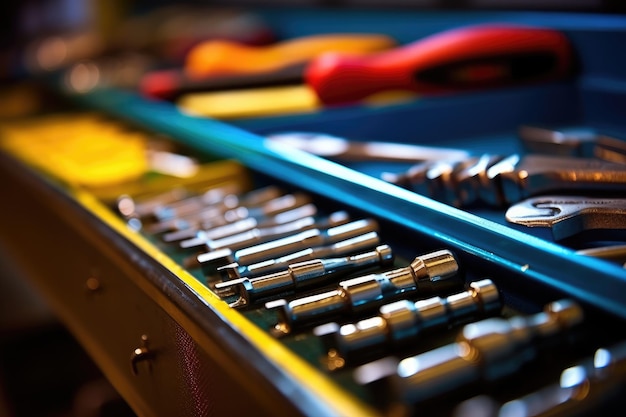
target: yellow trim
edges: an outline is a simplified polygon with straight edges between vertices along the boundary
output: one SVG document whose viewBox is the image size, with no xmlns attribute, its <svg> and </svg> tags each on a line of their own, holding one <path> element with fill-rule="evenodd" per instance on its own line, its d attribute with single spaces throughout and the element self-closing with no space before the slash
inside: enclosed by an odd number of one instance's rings
<svg viewBox="0 0 626 417">
<path fill-rule="evenodd" d="M 189 190 L 201 192 L 209 188 L 220 187 L 234 182 L 240 186 L 242 190 L 248 190 L 252 186 L 247 168 L 233 160 L 221 160 L 199 165 L 198 172 L 191 178 L 182 178 L 164 175 L 150 179 L 145 176 L 135 181 L 106 186 L 90 187 L 82 187 L 92 193 L 98 198 L 105 201 L 114 201 L 121 195 L 125 194 L 137 197 L 144 195 L 157 194 L 178 187 L 183 187 Z"/>
<path fill-rule="evenodd" d="M 334 408 L 339 415 L 352 416 L 379 416 L 377 412 L 338 386 L 336 384 L 268 334 L 257 327 L 236 310 L 232 308 L 168 256 L 163 253 L 145 238 L 129 229 L 123 221 L 113 213 L 93 195 L 87 191 L 78 188 L 70 191 L 71 195 L 85 208 L 94 214 L 106 224 L 147 254 L 157 260 L 166 268 L 178 277 L 231 324 L 245 335 L 255 347 L 267 358 L 289 374 L 309 391 L 313 393 L 323 401 L 327 401 L 330 408 Z"/>
<path fill-rule="evenodd" d="M 117 136 L 120 126 L 100 123 L 100 115 L 82 114 L 78 117 L 59 115 L 27 121 L 13 125 L 0 125 L 0 146 L 44 174 L 61 181 L 67 191 L 80 205 L 171 272 L 230 324 L 246 337 L 257 350 L 340 416 L 374 416 L 379 415 L 361 401 L 350 394 L 271 336 L 259 328 L 217 296 L 181 266 L 138 233 L 132 231 L 125 222 L 106 206 L 107 202 L 124 193 L 139 194 L 165 190 L 184 183 L 187 188 L 203 185 L 217 186 L 230 182 L 238 182 L 244 190 L 251 188 L 251 179 L 246 167 L 234 161 L 226 160 L 217 161 L 202 165 L 199 173 L 193 178 L 184 179 L 161 177 L 153 183 L 142 181 L 141 176 L 147 172 L 143 160 L 143 138 L 132 136 L 138 143 L 129 152 L 120 156 L 133 167 L 129 176 L 127 164 L 121 169 L 114 167 L 120 160 L 119 153 L 110 158 L 90 141 L 85 144 L 84 133 L 107 134 L 104 146 L 115 149 L 124 148 L 131 135 Z M 93 162 L 91 155 L 98 157 L 99 167 L 113 167 L 115 175 L 92 170 L 81 171 Z M 71 140 L 63 142 L 62 152 L 58 151 L 59 138 L 63 139 L 69 122 L 73 126 Z M 173 319 L 182 318 L 181 313 L 170 304 L 160 305 Z M 69 166 L 52 157 L 62 157 L 64 152 L 71 157 Z M 197 329 L 187 329 L 192 337 Z M 35 133 L 40 133 L 46 140 L 42 141 Z M 203 335 L 195 333 L 196 339 L 202 339 Z M 287 96 L 295 89 L 287 89 Z"/>
</svg>

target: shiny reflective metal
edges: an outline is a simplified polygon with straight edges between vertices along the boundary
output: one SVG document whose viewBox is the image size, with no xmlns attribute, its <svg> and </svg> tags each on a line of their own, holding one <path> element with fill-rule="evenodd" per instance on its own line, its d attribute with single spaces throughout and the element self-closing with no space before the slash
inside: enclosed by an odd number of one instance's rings
<svg viewBox="0 0 626 417">
<path fill-rule="evenodd" d="M 233 184 L 222 187 L 212 188 L 201 194 L 194 194 L 187 197 L 167 204 L 159 205 L 153 208 L 145 222 L 153 221 L 145 227 L 149 233 L 161 233 L 195 227 L 214 218 L 220 219 L 225 218 L 227 212 L 231 212 L 239 207 L 256 207 L 277 199 L 285 199 L 277 187 L 267 187 L 242 194 L 238 184 Z"/>
<path fill-rule="evenodd" d="M 343 256 L 353 254 L 376 247 L 381 243 L 380 238 L 377 232 L 373 231 L 329 245 L 325 245 L 307 248 L 275 258 L 248 265 L 241 265 L 235 262 L 229 264 L 218 268 L 217 271 L 220 275 L 222 280 L 226 281 L 244 278 L 253 278 L 287 269 L 293 263 L 316 259 Z M 207 277 L 210 283 L 212 277 Z"/>
<path fill-rule="evenodd" d="M 225 196 L 219 203 L 202 207 L 197 206 L 192 210 L 183 214 L 179 213 L 174 216 L 145 227 L 147 231 L 154 234 L 163 233 L 192 228 L 201 229 L 209 229 L 238 221 L 249 217 L 264 218 L 311 203 L 310 197 L 302 193 L 294 193 L 258 202 L 249 202 L 244 198 L 240 198 L 236 195 Z"/>
<path fill-rule="evenodd" d="M 526 155 L 514 154 L 506 157 L 486 154 L 479 157 L 471 157 L 461 161 L 451 161 L 425 162 L 415 165 L 402 174 L 383 174 L 382 178 L 397 185 L 454 206 L 465 206 L 478 201 L 495 206 L 507 205 L 535 195 L 557 192 L 581 193 L 590 192 L 626 192 L 626 165 L 602 161 L 594 158 L 583 158 L 532 154 Z"/>
<path fill-rule="evenodd" d="M 590 256 L 611 261 L 616 262 L 620 264 L 626 269 L 626 244 L 615 244 L 615 245 L 596 247 L 581 249 L 577 250 L 576 253 L 587 256 Z"/>
<path fill-rule="evenodd" d="M 583 321 L 583 312 L 580 306 L 571 300 L 560 300 L 547 305 L 543 312 L 528 316 L 516 316 L 509 319 L 499 318 L 491 318 L 465 325 L 458 335 L 456 342 L 427 352 L 398 361 L 388 359 L 372 362 L 357 369 L 354 375 L 356 380 L 362 384 L 369 384 L 375 381 L 383 381 L 390 386 L 391 394 L 395 399 L 413 404 L 466 387 L 467 385 L 484 381 L 494 382 L 517 371 L 535 357 L 542 341 L 548 338 L 555 341 L 567 339 L 558 337 Z"/>
<path fill-rule="evenodd" d="M 205 241 L 213 239 L 219 239 L 248 231 L 257 227 L 264 227 L 273 226 L 286 223 L 307 217 L 316 215 L 318 210 L 314 204 L 310 203 L 286 211 L 277 213 L 270 217 L 261 218 L 249 217 L 221 226 L 214 227 L 210 229 L 201 229 L 193 228 L 167 233 L 162 236 L 163 241 L 167 243 L 180 243 L 182 248 L 198 246 L 202 246 Z M 184 245 L 182 241 L 188 241 Z"/>
<path fill-rule="evenodd" d="M 592 132 L 573 132 L 557 131 L 545 128 L 532 126 L 522 126 L 518 132 L 519 137 L 524 148 L 529 152 L 553 155 L 571 156 L 595 158 L 610 162 L 626 164 L 626 141 L 604 135 L 600 135 Z"/>
<path fill-rule="evenodd" d="M 230 208 L 235 207 L 240 204 L 240 196 L 241 190 L 237 184 L 231 184 L 221 187 L 212 188 L 200 194 L 191 195 L 187 197 L 169 203 L 156 206 L 149 214 L 158 222 L 176 218 L 182 218 L 191 215 L 209 207 L 221 207 Z M 271 189 L 263 190 L 262 195 L 269 199 L 278 197 L 280 194 L 277 188 L 272 187 Z"/>
<path fill-rule="evenodd" d="M 411 178 L 413 191 L 423 195 L 426 195 L 436 200 L 445 202 L 456 207 L 470 203 L 469 196 L 464 194 L 465 189 L 460 188 L 460 184 L 458 180 L 462 177 L 467 183 L 467 175 L 460 176 L 468 168 L 476 165 L 480 159 L 479 157 L 469 157 L 462 160 L 444 160 L 429 162 L 426 163 L 427 169 L 425 170 L 421 179 L 416 181 L 415 177 Z"/>
<path fill-rule="evenodd" d="M 307 132 L 286 132 L 284 133 L 277 133 L 267 136 L 267 139 L 323 157 L 345 161 L 375 161 L 410 162 L 445 160 L 460 160 L 468 157 L 470 152 L 458 149 L 387 142 L 365 141 L 352 141 L 339 137 L 321 133 Z"/>
<path fill-rule="evenodd" d="M 273 330 L 274 335 L 278 337 L 290 333 L 293 327 L 343 313 L 352 313 L 369 311 L 401 295 L 430 294 L 449 289 L 455 284 L 451 279 L 458 271 L 459 266 L 453 254 L 447 250 L 439 250 L 415 258 L 409 266 L 382 273 L 372 274 L 350 279 L 340 282 L 335 290 L 330 291 L 288 301 L 284 300 L 278 300 L 266 303 L 266 309 L 277 309 L 280 320 Z"/>
<path fill-rule="evenodd" d="M 626 380 L 626 343 L 622 342 L 606 348 L 597 349 L 593 356 L 562 371 L 559 380 L 549 385 L 531 393 L 502 403 L 492 397 L 482 396 L 472 398 L 461 403 L 455 408 L 452 417 L 480 416 L 491 417 L 535 416 L 554 417 L 584 416 L 599 414 L 598 407 L 609 410 L 606 405 L 620 401 L 623 394 L 623 387 Z"/>
<path fill-rule="evenodd" d="M 268 275 L 255 278 L 242 278 L 218 283 L 214 286 L 217 292 L 233 290 L 239 297 L 235 302 L 231 303 L 231 307 L 242 307 L 250 304 L 262 298 L 275 294 L 283 294 L 287 292 L 293 292 L 326 282 L 330 279 L 343 274 L 377 266 L 383 266 L 392 264 L 394 260 L 393 252 L 388 245 L 380 245 L 373 251 L 347 257 L 337 258 L 322 258 L 290 264 L 286 270 Z"/>
<path fill-rule="evenodd" d="M 128 195 L 122 195 L 118 198 L 117 205 L 117 209 L 125 218 L 142 218 L 151 214 L 156 209 L 161 206 L 172 203 L 189 196 L 189 191 L 182 188 L 172 188 L 172 189 L 146 199 L 142 199 L 138 200 Z"/>
<path fill-rule="evenodd" d="M 578 196 L 568 196 L 548 195 L 527 199 L 510 207 L 505 214 L 506 220 L 512 223 L 532 227 L 544 227 L 551 228 L 554 238 L 557 240 L 573 236 L 587 230 L 596 229 L 609 231 L 626 230 L 626 199 L 617 198 L 613 199 Z"/>
<path fill-rule="evenodd" d="M 208 277 L 212 276 L 217 272 L 217 268 L 235 262 L 241 265 L 248 265 L 275 258 L 291 253 L 310 248 L 334 243 L 369 232 L 378 230 L 378 223 L 372 219 L 362 219 L 326 229 L 310 229 L 278 239 L 233 251 L 227 248 L 197 255 L 197 260 L 200 264 L 204 273 Z"/>
<path fill-rule="evenodd" d="M 151 361 L 154 357 L 154 353 L 148 347 L 148 336 L 144 334 L 141 337 L 141 345 L 132 351 L 130 359 L 131 373 L 136 376 L 139 374 L 138 364 L 142 362 L 147 362 L 147 368 L 150 372 L 151 368 Z"/>
<path fill-rule="evenodd" d="M 316 327 L 313 331 L 315 335 L 321 337 L 328 351 L 335 356 L 339 355 L 348 363 L 361 356 L 369 357 L 373 353 L 383 353 L 389 348 L 396 347 L 418 338 L 430 331 L 447 328 L 452 325 L 478 319 L 498 313 L 501 308 L 499 292 L 494 283 L 489 278 L 469 283 L 468 290 L 442 298 L 438 296 L 414 302 L 405 299 L 380 307 L 378 315 L 358 322 L 341 325 L 329 323 Z"/>
<path fill-rule="evenodd" d="M 626 165 L 606 162 L 591 158 L 561 157 L 538 155 L 527 155 L 522 157 L 518 155 L 513 155 L 497 163 L 487 170 L 487 175 L 489 179 L 499 182 L 504 202 L 510 204 L 535 195 L 557 192 L 561 193 L 610 192 L 626 192 Z"/>
<path fill-rule="evenodd" d="M 228 236 L 214 239 L 206 238 L 211 231 L 202 234 L 202 238 L 193 239 L 181 242 L 180 247 L 183 249 L 202 249 L 206 251 L 212 251 L 224 248 L 235 250 L 274 240 L 294 234 L 298 232 L 315 228 L 325 229 L 341 225 L 346 223 L 350 220 L 348 215 L 345 211 L 341 211 L 322 218 L 316 218 L 312 216 L 297 219 L 289 222 L 254 228 L 249 230 Z"/>
</svg>

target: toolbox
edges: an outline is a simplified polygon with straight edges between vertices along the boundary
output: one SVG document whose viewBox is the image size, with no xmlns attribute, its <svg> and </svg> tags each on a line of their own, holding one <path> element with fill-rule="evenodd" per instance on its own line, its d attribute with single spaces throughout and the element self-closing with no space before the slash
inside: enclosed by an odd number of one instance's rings
<svg viewBox="0 0 626 417">
<path fill-rule="evenodd" d="M 285 39 L 320 33 L 378 32 L 404 43 L 468 23 L 530 25 L 560 30 L 570 41 L 577 61 L 574 73 L 556 80 L 450 94 L 426 95 L 395 103 L 345 105 L 294 114 L 219 120 L 184 113 L 171 102 L 148 99 L 131 90 L 107 88 L 77 94 L 58 87 L 58 79 L 45 80 L 53 105 L 21 122 L 3 122 L 0 170 L 5 198 L 1 208 L 2 249 L 34 282 L 112 383 L 139 415 L 495 415 L 509 415 L 517 403 L 527 407 L 527 415 L 608 415 L 621 405 L 625 381 L 626 272 L 623 259 L 607 259 L 580 251 L 621 245 L 624 204 L 615 210 L 606 224 L 588 226 L 598 232 L 582 237 L 563 227 L 564 238 L 548 228 L 512 224 L 504 215 L 510 204 L 454 204 L 384 178 L 409 172 L 416 164 L 383 160 L 341 160 L 290 147 L 267 137 L 284 133 L 317 133 L 361 143 L 385 143 L 446 148 L 478 155 L 527 154 L 520 139 L 521 126 L 539 126 L 561 131 L 626 138 L 625 17 L 619 15 L 546 13 L 302 10 L 260 10 L 260 15 Z M 265 191 L 302 198 L 314 208 L 314 227 L 300 230 L 322 232 L 326 256 L 354 266 L 340 277 L 317 281 L 310 271 L 284 273 L 289 263 L 253 276 L 250 266 L 283 259 L 269 246 L 246 252 L 253 244 L 229 245 L 214 237 L 200 243 L 210 257 L 180 248 L 179 241 L 200 236 L 184 234 L 173 244 L 164 237 L 183 230 L 175 212 L 209 189 L 222 192 L 212 204 L 227 206 L 233 194 L 248 213 L 264 205 L 247 203 Z M 157 138 L 162 145 L 196 161 L 198 172 L 184 177 L 154 172 L 145 166 L 97 170 L 128 159 L 145 143 L 134 136 Z M 83 153 L 58 155 L 68 143 L 68 130 L 83 123 L 93 127 L 83 133 L 100 141 L 82 165 Z M 585 199 L 623 199 L 623 188 L 582 192 Z M 339 243 L 375 231 L 375 240 L 342 253 Z M 281 273 L 268 281 L 277 287 L 266 289 L 255 278 Z M 203 217 L 206 234 L 222 225 Z M 123 144 L 104 136 L 108 129 L 123 136 Z M 134 211 L 171 197 L 154 206 L 171 211 Z M 570 197 L 565 186 L 550 191 L 566 200 Z M 352 235 L 347 226 L 361 227 Z M 132 203 L 131 215 L 122 203 Z"/>
</svg>

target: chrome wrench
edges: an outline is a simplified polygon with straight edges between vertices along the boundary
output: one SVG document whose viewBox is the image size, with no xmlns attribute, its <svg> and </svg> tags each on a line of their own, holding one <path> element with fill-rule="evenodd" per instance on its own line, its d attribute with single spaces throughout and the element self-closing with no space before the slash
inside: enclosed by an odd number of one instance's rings
<svg viewBox="0 0 626 417">
<path fill-rule="evenodd" d="M 491 181 L 496 181 L 501 192 L 503 203 L 515 203 L 531 196 L 559 192 L 581 193 L 614 192 L 626 192 L 626 166 L 621 164 L 606 162 L 591 158 L 559 157 L 534 154 L 524 156 L 512 155 L 504 159 L 487 169 L 487 176 Z"/>
<path fill-rule="evenodd" d="M 507 157 L 485 154 L 479 157 L 472 157 L 457 161 L 424 162 L 415 165 L 402 174 L 389 174 L 382 177 L 386 180 L 400 186 L 453 205 L 467 205 L 479 200 L 492 206 L 502 206 L 512 204 L 532 196 L 566 191 L 570 193 L 626 192 L 626 165 L 602 161 L 597 159 L 533 154 L 526 155 L 514 154 Z M 449 167 L 446 171 L 436 167 Z M 445 176 L 440 172 L 447 172 Z"/>
<path fill-rule="evenodd" d="M 518 134 L 522 144 L 527 151 L 535 153 L 554 155 L 573 156 L 595 158 L 610 162 L 626 164 L 626 141 L 607 136 L 589 132 L 562 132 L 540 127 L 528 126 L 522 126 L 519 130 Z"/>
<path fill-rule="evenodd" d="M 553 195 L 532 198 L 522 201 L 510 207 L 505 214 L 506 220 L 512 223 L 532 227 L 551 227 L 554 239 L 559 240 L 573 236 L 587 230 L 602 230 L 613 231 L 618 230 L 622 231 L 626 230 L 626 198 L 597 198 L 581 196 L 561 196 Z"/>
<path fill-rule="evenodd" d="M 421 161 L 459 160 L 469 157 L 469 152 L 459 149 L 399 143 L 368 141 L 354 141 L 327 134 L 310 132 L 285 132 L 272 134 L 267 137 L 268 140 L 287 146 L 293 147 L 326 158 L 347 161 L 372 161 L 405 162 L 413 163 Z"/>
</svg>

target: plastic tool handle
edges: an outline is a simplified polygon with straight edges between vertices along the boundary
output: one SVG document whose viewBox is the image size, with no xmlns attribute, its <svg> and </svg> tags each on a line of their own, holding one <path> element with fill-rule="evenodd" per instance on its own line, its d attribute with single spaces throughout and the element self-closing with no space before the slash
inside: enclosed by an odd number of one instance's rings
<svg viewBox="0 0 626 417">
<path fill-rule="evenodd" d="M 394 47 L 398 44 L 391 38 L 385 35 L 373 34 L 324 34 L 293 39 L 267 46 L 248 46 L 240 43 L 216 40 L 205 42 L 195 47 L 189 52 L 185 64 L 185 69 L 189 75 L 198 76 L 217 74 L 240 73 L 251 73 L 265 71 L 271 71 L 289 65 L 306 62 L 325 52 L 356 53 L 365 53 L 376 52 Z"/>
<path fill-rule="evenodd" d="M 503 86 L 542 80 L 565 75 L 572 66 L 572 54 L 567 38 L 561 33 L 554 30 L 521 26 L 501 25 L 482 25 L 455 29 L 430 36 L 398 48 L 365 56 L 351 57 L 338 54 L 323 54 L 309 64 L 305 73 L 305 79 L 324 103 L 329 104 L 358 101 L 376 93 L 393 90 L 401 90 L 421 94 L 450 92 Z"/>
<path fill-rule="evenodd" d="M 305 64 L 294 64 L 271 71 L 260 71 L 255 73 L 243 74 L 213 75 L 198 77 L 190 76 L 181 70 L 165 70 L 149 72 L 142 79 L 139 86 L 141 93 L 148 97 L 169 100 L 174 100 L 188 93 L 193 93 L 256 88 L 302 84 Z"/>
</svg>

